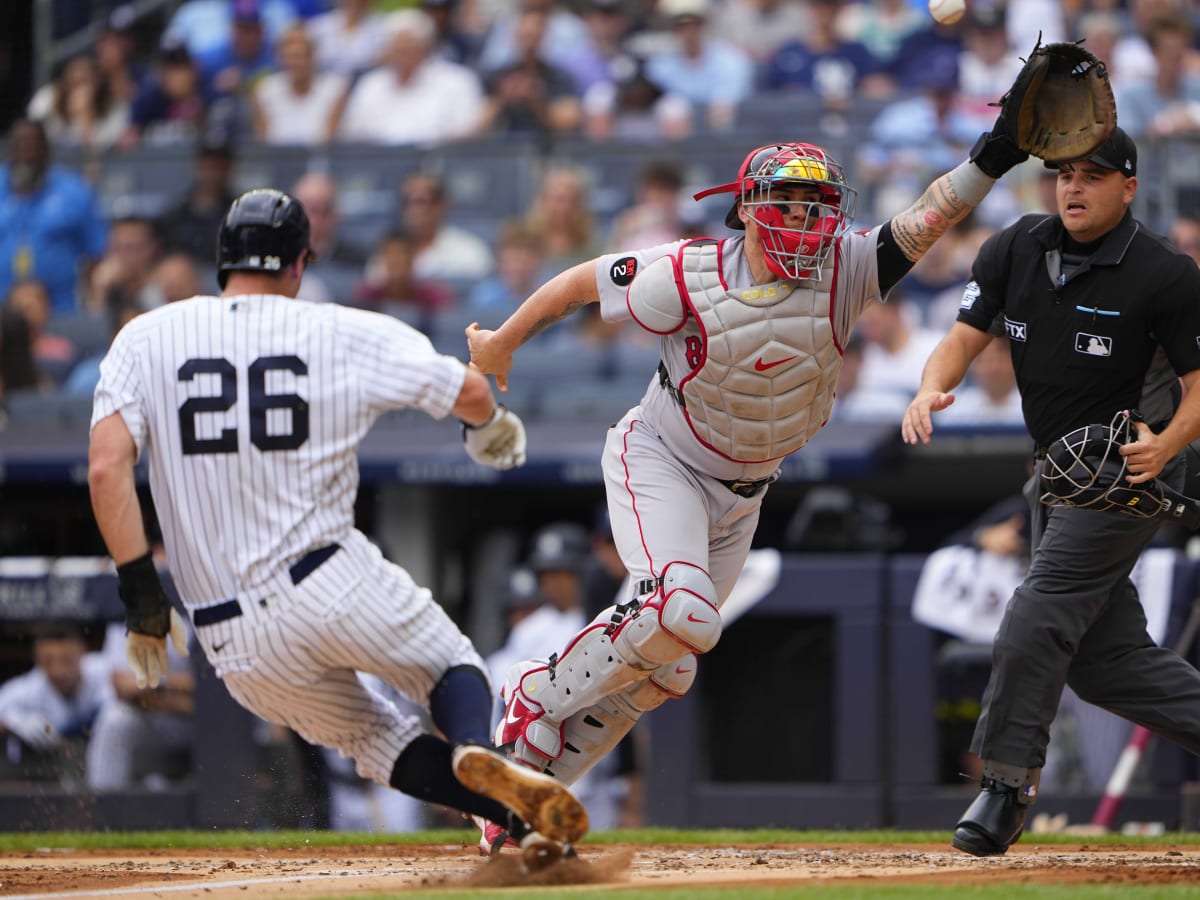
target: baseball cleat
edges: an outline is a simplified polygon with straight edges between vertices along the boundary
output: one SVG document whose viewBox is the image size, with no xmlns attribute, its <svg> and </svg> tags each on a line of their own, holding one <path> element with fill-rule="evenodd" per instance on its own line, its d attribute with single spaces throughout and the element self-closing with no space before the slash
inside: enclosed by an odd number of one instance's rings
<svg viewBox="0 0 1200 900">
<path fill-rule="evenodd" d="M 461 745 L 453 751 L 452 764 L 455 777 L 468 789 L 498 801 L 510 809 L 534 831 L 560 843 L 573 843 L 585 835 L 588 828 L 588 817 L 585 808 L 564 785 L 549 776 L 508 760 L 493 749 L 475 745 Z"/>
<path fill-rule="evenodd" d="M 472 821 L 481 831 L 479 842 L 479 852 L 481 856 L 494 856 L 504 848 L 518 848 L 518 843 L 512 839 L 503 827 L 480 816 L 471 816 Z"/>
</svg>

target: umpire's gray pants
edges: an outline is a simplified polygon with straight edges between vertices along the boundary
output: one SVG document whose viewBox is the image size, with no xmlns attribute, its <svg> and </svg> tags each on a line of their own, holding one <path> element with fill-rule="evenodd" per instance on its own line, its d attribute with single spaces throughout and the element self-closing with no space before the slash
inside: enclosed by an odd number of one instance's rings
<svg viewBox="0 0 1200 900">
<path fill-rule="evenodd" d="M 1128 574 L 1158 529 L 1159 521 L 1130 516 L 1114 511 L 1102 512 L 1070 508 L 1047 508 L 1038 503 L 1038 477 L 1036 473 L 1024 489 L 1033 509 L 1033 553 L 1030 570 L 1008 604 L 993 645 L 993 664 L 971 748 L 984 759 L 1034 769 L 1044 765 L 1050 729 L 1065 684 L 1069 684 L 1083 700 L 1105 708 L 1172 740 L 1200 756 L 1200 672 L 1171 650 L 1157 647 L 1148 635 L 1145 614 Z M 1177 463 L 1169 468 L 1177 476 Z"/>
</svg>

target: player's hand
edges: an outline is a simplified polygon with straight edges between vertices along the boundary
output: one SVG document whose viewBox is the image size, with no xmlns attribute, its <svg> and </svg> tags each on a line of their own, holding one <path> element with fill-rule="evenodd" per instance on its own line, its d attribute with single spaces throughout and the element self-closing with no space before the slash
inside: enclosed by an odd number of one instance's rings
<svg viewBox="0 0 1200 900">
<path fill-rule="evenodd" d="M 27 711 L 15 709 L 5 713 L 2 724 L 7 731 L 14 735 L 30 748 L 43 753 L 53 750 L 61 744 L 61 735 L 43 715 Z"/>
<path fill-rule="evenodd" d="M 1173 456 L 1165 443 L 1147 424 L 1138 419 L 1131 423 L 1136 431 L 1138 440 L 1122 445 L 1118 451 L 1126 460 L 1127 468 L 1126 481 L 1132 484 L 1145 483 L 1155 478 L 1163 469 Z"/>
<path fill-rule="evenodd" d="M 480 329 L 477 322 L 473 322 L 465 328 L 470 355 L 470 361 L 482 374 L 495 376 L 498 390 L 506 393 L 508 386 L 508 375 L 512 365 L 512 353 L 503 351 L 497 347 L 494 339 L 495 331 L 486 329 Z"/>
<path fill-rule="evenodd" d="M 932 413 L 943 410 L 952 405 L 955 399 L 953 393 L 930 391 L 918 393 L 910 404 L 902 420 L 902 437 L 906 444 L 929 443 L 933 432 Z"/>
<path fill-rule="evenodd" d="M 466 453 L 475 462 L 501 470 L 509 469 L 523 464 L 525 460 L 526 440 L 524 425 L 519 417 L 502 405 L 497 405 L 492 417 L 486 422 L 477 426 L 463 425 L 463 436 Z"/>
<path fill-rule="evenodd" d="M 164 677 L 168 669 L 166 636 L 159 637 L 130 630 L 126 637 L 126 658 L 135 678 L 138 689 L 156 688 Z M 183 619 L 173 607 L 169 610 L 169 635 L 177 653 L 184 657 L 188 655 L 186 626 Z"/>
</svg>

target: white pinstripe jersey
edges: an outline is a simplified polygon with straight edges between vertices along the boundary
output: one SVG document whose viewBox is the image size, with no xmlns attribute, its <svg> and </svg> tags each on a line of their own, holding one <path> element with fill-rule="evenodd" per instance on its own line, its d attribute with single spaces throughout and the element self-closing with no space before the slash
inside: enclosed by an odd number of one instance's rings
<svg viewBox="0 0 1200 900">
<path fill-rule="evenodd" d="M 150 484 L 175 584 L 189 609 L 233 597 L 283 575 L 289 564 L 311 549 L 351 538 L 358 481 L 357 446 L 376 419 L 386 410 L 414 406 L 439 419 L 451 412 L 466 376 L 463 362 L 436 352 L 425 335 L 387 315 L 272 295 L 194 297 L 139 315 L 118 334 L 104 359 L 94 401 L 92 424 L 119 411 L 149 467 Z"/>
</svg>

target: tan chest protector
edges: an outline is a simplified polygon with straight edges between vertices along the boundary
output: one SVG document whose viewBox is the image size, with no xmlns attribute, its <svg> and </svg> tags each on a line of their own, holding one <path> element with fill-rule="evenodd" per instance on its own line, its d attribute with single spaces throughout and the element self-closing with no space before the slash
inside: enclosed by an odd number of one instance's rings
<svg viewBox="0 0 1200 900">
<path fill-rule="evenodd" d="M 682 249 L 676 274 L 683 300 L 693 315 L 679 334 L 687 343 L 694 330 L 699 339 L 699 361 L 678 385 L 691 429 L 704 446 L 739 462 L 760 462 L 783 457 L 802 447 L 822 426 L 831 412 L 842 355 L 836 343 L 830 313 L 832 292 L 838 276 L 819 283 L 780 282 L 729 291 L 722 283 L 717 243 L 695 243 Z"/>
</svg>

